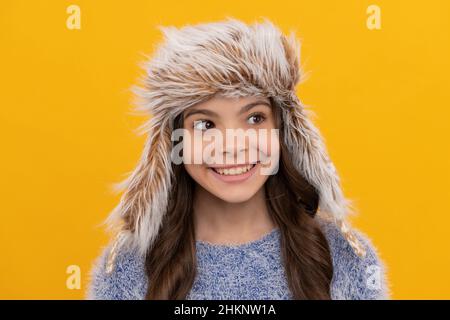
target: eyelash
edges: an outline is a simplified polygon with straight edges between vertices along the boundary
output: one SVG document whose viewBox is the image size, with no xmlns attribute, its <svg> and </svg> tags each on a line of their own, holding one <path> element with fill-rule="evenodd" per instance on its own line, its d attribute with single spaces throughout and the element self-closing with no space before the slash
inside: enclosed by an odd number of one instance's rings
<svg viewBox="0 0 450 320">
<path fill-rule="evenodd" d="M 196 125 L 199 123 L 207 122 L 211 122 L 212 124 L 212 121 L 208 120 L 201 119 L 199 120 L 195 120 L 193 126 L 194 129 L 196 129 Z"/>
<path fill-rule="evenodd" d="M 246 119 L 249 119 L 256 116 L 260 116 L 261 118 L 260 122 L 256 123 L 256 125 L 261 123 L 266 120 L 266 118 L 264 114 L 259 112 L 252 114 Z M 194 121 L 193 127 L 194 129 L 196 128 L 196 124 L 200 123 L 199 122 L 203 123 L 204 122 L 209 122 L 213 123 L 212 121 L 208 120 L 201 119 L 199 120 Z"/>
<path fill-rule="evenodd" d="M 261 123 L 266 120 L 266 118 L 264 114 L 259 112 L 256 112 L 249 116 L 249 118 L 256 116 L 260 116 L 262 120 L 257 124 Z"/>
</svg>

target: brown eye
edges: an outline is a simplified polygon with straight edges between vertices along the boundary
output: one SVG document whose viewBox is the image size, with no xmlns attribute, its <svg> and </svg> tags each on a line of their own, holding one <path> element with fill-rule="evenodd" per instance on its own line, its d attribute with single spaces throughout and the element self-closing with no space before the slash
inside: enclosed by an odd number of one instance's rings
<svg viewBox="0 0 450 320">
<path fill-rule="evenodd" d="M 258 114 L 254 114 L 249 117 L 248 120 L 249 118 L 249 123 L 252 124 L 258 124 L 264 121 L 265 119 L 264 115 L 263 115 L 259 113 Z"/>
<path fill-rule="evenodd" d="M 197 120 L 195 121 L 193 126 L 195 130 L 201 130 L 203 131 L 211 128 L 214 127 L 214 123 L 212 121 L 206 120 Z"/>
</svg>

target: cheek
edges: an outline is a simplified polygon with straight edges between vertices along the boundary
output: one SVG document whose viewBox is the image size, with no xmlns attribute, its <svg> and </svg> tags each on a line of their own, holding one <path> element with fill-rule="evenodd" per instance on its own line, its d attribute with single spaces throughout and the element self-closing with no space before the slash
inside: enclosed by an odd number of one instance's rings
<svg viewBox="0 0 450 320">
<path fill-rule="evenodd" d="M 206 144 L 201 138 L 195 137 L 194 133 L 188 131 L 189 138 L 187 137 L 183 140 L 183 144 L 182 148 L 183 150 L 183 163 L 187 165 L 193 164 L 198 165 L 204 163 L 203 155 L 206 145 Z"/>
<path fill-rule="evenodd" d="M 268 157 L 272 156 L 276 157 L 279 152 L 280 148 L 280 144 L 278 130 L 274 129 L 270 129 L 266 130 L 264 129 L 259 131 L 257 140 L 252 140 L 253 147 L 255 147 L 262 153 Z"/>
<path fill-rule="evenodd" d="M 260 174 L 263 175 L 269 175 L 276 174 L 278 170 L 278 166 L 280 157 L 280 145 L 279 134 L 278 130 L 274 129 L 275 130 L 268 130 L 265 135 L 261 135 L 258 141 L 258 145 L 261 165 Z"/>
<path fill-rule="evenodd" d="M 194 181 L 203 186 L 204 186 L 204 183 L 207 178 L 207 174 L 206 170 L 207 170 L 203 165 L 193 164 L 184 164 L 184 166 L 187 172 Z"/>
</svg>

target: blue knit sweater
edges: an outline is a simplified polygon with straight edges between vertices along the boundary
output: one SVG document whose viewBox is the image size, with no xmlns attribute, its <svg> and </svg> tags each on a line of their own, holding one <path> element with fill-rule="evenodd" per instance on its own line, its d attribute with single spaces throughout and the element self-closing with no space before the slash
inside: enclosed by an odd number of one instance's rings
<svg viewBox="0 0 450 320">
<path fill-rule="evenodd" d="M 276 228 L 258 239 L 244 244 L 236 245 L 220 245 L 196 240 L 197 268 L 197 274 L 193 285 L 186 299 L 190 300 L 213 299 L 248 299 L 252 300 L 279 299 L 294 299 L 288 287 L 280 255 L 280 230 Z M 354 228 L 357 238 L 365 245 L 367 253 L 365 257 L 361 258 L 356 255 L 336 226 L 332 223 L 322 221 L 320 225 L 330 245 L 334 271 L 331 286 L 331 299 L 389 299 L 390 295 L 385 270 L 385 266 L 368 237 Z M 113 272 L 108 275 L 105 271 L 105 266 L 110 246 L 108 245 L 94 263 L 90 273 L 89 286 L 87 293 L 87 299 L 144 299 L 148 283 L 143 260 L 134 251 L 122 249 L 117 255 Z"/>
</svg>

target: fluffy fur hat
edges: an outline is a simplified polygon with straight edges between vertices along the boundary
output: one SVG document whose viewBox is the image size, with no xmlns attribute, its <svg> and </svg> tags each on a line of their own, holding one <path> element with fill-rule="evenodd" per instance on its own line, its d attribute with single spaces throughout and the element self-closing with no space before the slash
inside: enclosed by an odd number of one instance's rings
<svg viewBox="0 0 450 320">
<path fill-rule="evenodd" d="M 320 133 L 308 117 L 308 111 L 298 98 L 294 89 L 301 79 L 300 60 L 300 45 L 292 31 L 289 37 L 285 35 L 267 19 L 262 22 L 249 25 L 233 18 L 228 18 L 223 21 L 185 26 L 181 28 L 159 26 L 165 39 L 145 66 L 144 86 L 134 89 L 141 101 L 136 108 L 151 115 L 150 120 L 141 127 L 148 136 L 142 156 L 136 168 L 118 187 L 124 191 L 120 202 L 106 221 L 113 225 L 124 219 L 132 221 L 133 229 L 120 232 L 111 252 L 110 268 L 114 257 L 117 246 L 126 243 L 136 248 L 144 255 L 157 236 L 168 204 L 168 198 L 173 182 L 171 164 L 171 134 L 175 117 L 191 106 L 204 101 L 219 92 L 228 97 L 257 96 L 272 97 L 277 106 L 281 108 L 284 125 L 284 138 L 297 169 L 309 183 L 319 191 L 319 215 L 334 220 L 358 255 L 364 255 L 365 251 L 344 221 L 347 214 L 351 212 L 351 202 L 345 198 L 341 189 L 339 177 L 328 155 Z"/>
</svg>

